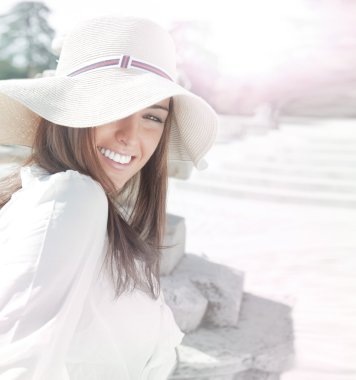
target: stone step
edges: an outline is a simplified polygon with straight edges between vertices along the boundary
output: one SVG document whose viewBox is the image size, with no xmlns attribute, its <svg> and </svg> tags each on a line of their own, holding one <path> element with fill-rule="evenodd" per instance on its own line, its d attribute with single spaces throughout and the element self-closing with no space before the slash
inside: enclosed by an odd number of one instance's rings
<svg viewBox="0 0 356 380">
<path fill-rule="evenodd" d="M 186 275 L 180 277 L 168 275 L 169 276 L 161 276 L 160 280 L 165 301 L 173 312 L 175 320 L 181 330 L 186 333 L 197 329 L 202 322 L 208 308 L 209 302 L 194 284 L 189 279 Z M 234 313 L 234 317 L 236 318 L 237 313 Z"/>
<path fill-rule="evenodd" d="M 244 173 L 259 174 L 263 173 L 284 176 L 300 176 L 306 178 L 310 177 L 314 178 L 314 177 L 330 179 L 335 179 L 356 180 L 356 168 L 349 168 L 339 167 L 332 165 L 326 167 L 305 165 L 301 164 L 289 164 L 278 162 L 224 162 L 221 166 L 225 172 L 226 171 Z"/>
<path fill-rule="evenodd" d="M 346 168 L 356 168 L 356 157 L 339 155 L 335 156 L 316 154 L 308 154 L 302 152 L 296 151 L 290 151 L 284 154 L 276 154 L 276 152 L 265 152 L 260 150 L 258 151 L 250 152 L 246 153 L 243 157 L 244 161 L 257 162 L 273 162 L 289 164 L 301 164 L 315 166 L 323 166 L 323 167 L 332 165 L 334 166 Z"/>
<path fill-rule="evenodd" d="M 285 139 L 277 141 L 268 137 L 257 139 L 257 138 L 246 140 L 244 143 L 242 140 L 240 144 L 236 143 L 236 151 L 242 151 L 246 154 L 274 154 L 275 156 L 294 155 L 298 156 L 299 155 L 312 158 L 329 159 L 337 158 L 344 160 L 355 160 L 356 156 L 356 144 L 353 144 L 345 148 L 336 144 L 332 146 L 328 145 L 324 146 L 320 146 L 302 141 L 295 142 Z"/>
<path fill-rule="evenodd" d="M 346 139 L 352 139 L 356 140 L 356 123 L 354 118 L 350 123 L 343 123 L 339 121 L 330 121 L 325 123 L 321 123 L 317 122 L 319 125 L 312 127 L 306 124 L 303 125 L 299 124 L 293 124 L 285 122 L 281 124 L 280 129 L 281 130 L 291 134 L 303 136 L 324 138 L 326 139 L 335 138 L 338 140 L 343 141 Z"/>
<path fill-rule="evenodd" d="M 261 371 L 257 370 L 249 370 L 235 375 L 232 380 L 280 380 L 281 378 L 279 373 Z"/>
<path fill-rule="evenodd" d="M 352 180 L 330 178 L 316 177 L 293 176 L 286 172 L 282 175 L 260 172 L 260 173 L 244 171 L 246 172 L 241 172 L 235 169 L 235 171 L 230 170 L 228 171 L 223 170 L 219 171 L 210 171 L 199 173 L 195 173 L 190 181 L 197 181 L 204 180 L 214 182 L 218 180 L 220 184 L 225 183 L 229 185 L 246 185 L 259 186 L 264 188 L 268 187 L 284 189 L 300 190 L 311 191 L 309 192 L 320 191 L 334 193 L 343 193 L 356 195 L 356 178 Z"/>
<path fill-rule="evenodd" d="M 307 168 L 306 172 L 310 168 L 321 171 L 326 171 L 329 167 L 331 172 L 340 171 L 347 171 L 356 174 L 356 147 L 354 148 L 355 154 L 351 154 L 342 152 L 337 153 L 335 152 L 331 154 L 326 152 L 312 152 L 281 145 L 275 146 L 263 139 L 259 140 L 254 139 L 254 141 L 240 141 L 222 145 L 215 145 L 206 157 L 210 167 L 234 168 L 236 165 L 240 167 L 247 165 L 248 167 L 261 166 L 265 167 L 286 166 L 292 170 L 295 166 L 299 169 Z"/>
<path fill-rule="evenodd" d="M 273 144 L 273 148 L 276 154 L 288 154 L 292 151 L 296 153 L 319 156 L 330 156 L 330 158 L 341 156 L 346 158 L 355 159 L 356 157 L 356 145 L 346 148 L 341 147 L 337 144 L 333 145 L 317 146 L 319 145 L 303 143 L 299 144 L 292 144 L 287 141 L 285 143 Z"/>
<path fill-rule="evenodd" d="M 182 343 L 177 347 L 178 357 L 178 365 L 174 372 L 168 380 L 180 380 L 184 379 L 207 380 L 277 380 L 279 374 L 291 368 L 293 361 L 293 330 L 290 307 L 280 303 L 259 297 L 249 293 L 244 293 L 241 311 L 241 319 L 236 327 L 218 327 L 203 325 L 196 330 L 184 336 Z"/>
<path fill-rule="evenodd" d="M 327 137 L 327 133 L 325 130 L 322 135 L 318 137 L 312 135 L 312 131 L 309 131 L 303 135 L 299 133 L 290 133 L 288 129 L 283 127 L 281 130 L 273 131 L 263 136 L 248 136 L 247 138 L 236 143 L 237 149 L 252 152 L 257 150 L 257 154 L 261 151 L 280 152 L 282 153 L 287 151 L 304 154 L 324 155 L 328 155 L 332 158 L 339 155 L 355 159 L 356 151 L 356 143 L 355 134 L 353 137 L 347 136 L 341 139 L 336 135 Z"/>
<path fill-rule="evenodd" d="M 286 135 L 300 137 L 310 141 L 316 141 L 319 143 L 339 143 L 341 144 L 356 143 L 356 121 L 355 119 L 345 123 L 340 122 L 340 120 L 336 121 L 331 120 L 317 126 L 312 126 L 305 124 L 304 125 L 298 124 L 293 125 L 293 124 L 286 122 L 282 123 L 278 131 Z"/>
<path fill-rule="evenodd" d="M 185 254 L 172 273 L 168 276 L 162 276 L 161 281 L 165 299 L 167 303 L 175 315 L 176 321 L 182 331 L 187 332 L 191 331 L 198 327 L 201 322 L 209 323 L 215 326 L 236 326 L 238 322 L 240 309 L 243 296 L 243 290 L 244 274 L 237 270 L 211 261 L 204 257 L 192 254 Z M 195 287 L 196 291 L 192 291 L 192 286 Z M 203 300 L 199 299 L 203 296 Z"/>
<path fill-rule="evenodd" d="M 301 135 L 290 133 L 286 130 L 283 129 L 279 131 L 273 131 L 264 136 L 251 136 L 245 139 L 244 141 L 253 143 L 254 142 L 262 141 L 273 146 L 282 148 L 285 147 L 299 149 L 303 149 L 314 152 L 335 153 L 343 152 L 350 154 L 355 154 L 356 140 L 348 137 L 343 139 L 335 137 L 326 140 L 323 136 L 319 138 L 308 135 Z"/>
<path fill-rule="evenodd" d="M 348 160 L 348 159 L 353 160 L 356 158 L 356 144 L 346 148 L 338 146 L 337 144 L 333 145 L 325 145 L 321 146 L 304 142 L 304 141 L 298 143 L 294 142 L 291 142 L 287 140 L 283 141 L 276 141 L 266 140 L 265 144 L 259 143 L 259 150 L 264 148 L 271 153 L 273 153 L 276 155 L 288 155 L 292 154 L 296 155 L 300 154 L 300 155 L 308 157 L 325 158 L 337 158 L 339 157 Z M 253 150 L 253 145 L 251 142 L 249 147 L 246 145 L 247 149 Z"/>
<path fill-rule="evenodd" d="M 215 181 L 200 180 L 198 181 L 189 181 L 185 183 L 181 182 L 175 182 L 178 188 L 216 194 L 226 196 L 231 196 L 237 198 L 246 198 L 267 201 L 271 201 L 297 203 L 305 204 L 324 205 L 339 207 L 356 208 L 356 195 L 346 195 L 342 193 L 311 192 L 305 191 L 300 191 L 275 188 L 262 188 L 258 186 L 236 185 L 222 184 Z"/>
<path fill-rule="evenodd" d="M 302 137 L 306 143 L 313 144 L 326 147 L 331 145 L 335 146 L 339 146 L 340 148 L 351 149 L 356 145 L 356 139 L 353 135 L 348 137 L 346 136 L 342 138 L 336 135 L 335 136 L 331 135 L 328 136 L 326 132 L 325 134 L 318 136 L 314 135 L 310 135 L 300 136 L 298 137 Z"/>
</svg>

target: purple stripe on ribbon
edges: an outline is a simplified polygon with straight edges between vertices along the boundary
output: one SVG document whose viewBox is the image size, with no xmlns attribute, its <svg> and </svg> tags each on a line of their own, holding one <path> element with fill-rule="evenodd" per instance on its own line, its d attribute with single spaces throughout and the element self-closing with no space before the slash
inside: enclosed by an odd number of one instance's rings
<svg viewBox="0 0 356 380">
<path fill-rule="evenodd" d="M 132 60 L 131 65 L 133 67 L 135 67 L 149 71 L 150 71 L 164 77 L 173 81 L 174 80 L 170 77 L 164 72 L 156 67 L 150 65 L 136 60 Z"/>
<path fill-rule="evenodd" d="M 118 65 L 120 61 L 120 59 L 110 59 L 112 60 L 107 60 L 88 65 L 69 74 L 68 76 L 74 76 L 82 73 L 87 71 L 103 67 L 109 66 Z"/>
<path fill-rule="evenodd" d="M 127 68 L 130 60 L 130 56 L 126 55 L 124 55 L 121 63 L 121 67 L 123 68 Z"/>
<path fill-rule="evenodd" d="M 122 68 L 128 68 L 133 67 L 154 73 L 158 75 L 173 81 L 173 79 L 163 71 L 157 67 L 135 59 L 130 61 L 131 57 L 129 55 L 125 55 L 121 58 L 104 60 L 83 67 L 67 75 L 70 76 L 75 76 L 88 71 L 95 69 L 111 66 L 118 66 Z"/>
</svg>

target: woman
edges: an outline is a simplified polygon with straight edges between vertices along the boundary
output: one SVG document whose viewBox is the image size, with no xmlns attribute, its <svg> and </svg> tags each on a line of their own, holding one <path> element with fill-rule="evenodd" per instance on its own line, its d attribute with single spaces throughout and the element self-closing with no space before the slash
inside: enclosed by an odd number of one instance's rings
<svg viewBox="0 0 356 380">
<path fill-rule="evenodd" d="M 26 145 L 32 148 L 31 155 L 20 169 L 0 182 L 0 379 L 71 380 L 147 379 L 154 380 L 166 379 L 174 370 L 176 363 L 175 349 L 184 336 L 178 327 L 160 289 L 159 268 L 165 212 L 167 180 L 167 163 L 171 161 L 192 162 L 199 170 L 204 164 L 203 157 L 213 144 L 217 126 L 217 115 L 206 102 L 177 84 L 174 45 L 168 33 L 151 21 L 133 18 L 100 17 L 81 24 L 65 37 L 55 76 L 42 78 L 0 81 L 0 143 Z"/>
</svg>

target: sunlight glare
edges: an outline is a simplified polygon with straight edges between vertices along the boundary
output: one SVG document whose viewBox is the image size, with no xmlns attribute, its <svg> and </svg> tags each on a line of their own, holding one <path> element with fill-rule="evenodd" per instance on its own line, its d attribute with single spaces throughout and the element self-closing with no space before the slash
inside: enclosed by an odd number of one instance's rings
<svg viewBox="0 0 356 380">
<path fill-rule="evenodd" d="M 291 15 L 299 14 L 305 10 L 300 0 L 288 1 L 288 8 L 284 0 L 277 0 L 266 2 L 252 0 L 248 2 L 237 2 L 235 11 L 226 15 L 226 17 L 217 17 L 212 21 L 214 38 L 211 42 L 211 49 L 218 54 L 220 71 L 237 76 L 253 76 L 267 73 L 284 63 L 301 43 L 300 36 L 296 27 L 292 24 L 290 19 Z"/>
</svg>

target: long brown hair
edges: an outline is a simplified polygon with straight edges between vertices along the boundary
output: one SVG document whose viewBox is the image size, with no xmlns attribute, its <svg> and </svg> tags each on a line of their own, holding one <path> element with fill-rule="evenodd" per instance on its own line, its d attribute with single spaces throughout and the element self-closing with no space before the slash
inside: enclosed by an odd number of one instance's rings
<svg viewBox="0 0 356 380">
<path fill-rule="evenodd" d="M 118 194 L 113 184 L 103 171 L 97 155 L 94 138 L 94 128 L 71 128 L 55 124 L 45 119 L 40 120 L 34 139 L 31 156 L 21 165 L 37 164 L 52 174 L 71 169 L 90 176 L 101 184 L 105 190 L 109 205 L 107 226 L 108 242 L 108 249 L 104 262 L 111 275 L 113 281 L 116 297 L 120 296 L 124 291 L 132 290 L 138 287 L 147 292 L 154 298 L 158 298 L 160 291 L 160 258 L 164 231 L 166 208 L 166 198 L 168 175 L 167 163 L 168 151 L 168 142 L 172 113 L 173 102 L 171 97 L 169 108 L 169 112 L 160 141 L 155 151 L 146 164 L 137 174 L 126 183 L 123 189 Z M 0 180 L 0 209 L 10 200 L 12 194 L 21 188 L 20 167 L 16 171 Z"/>
</svg>

